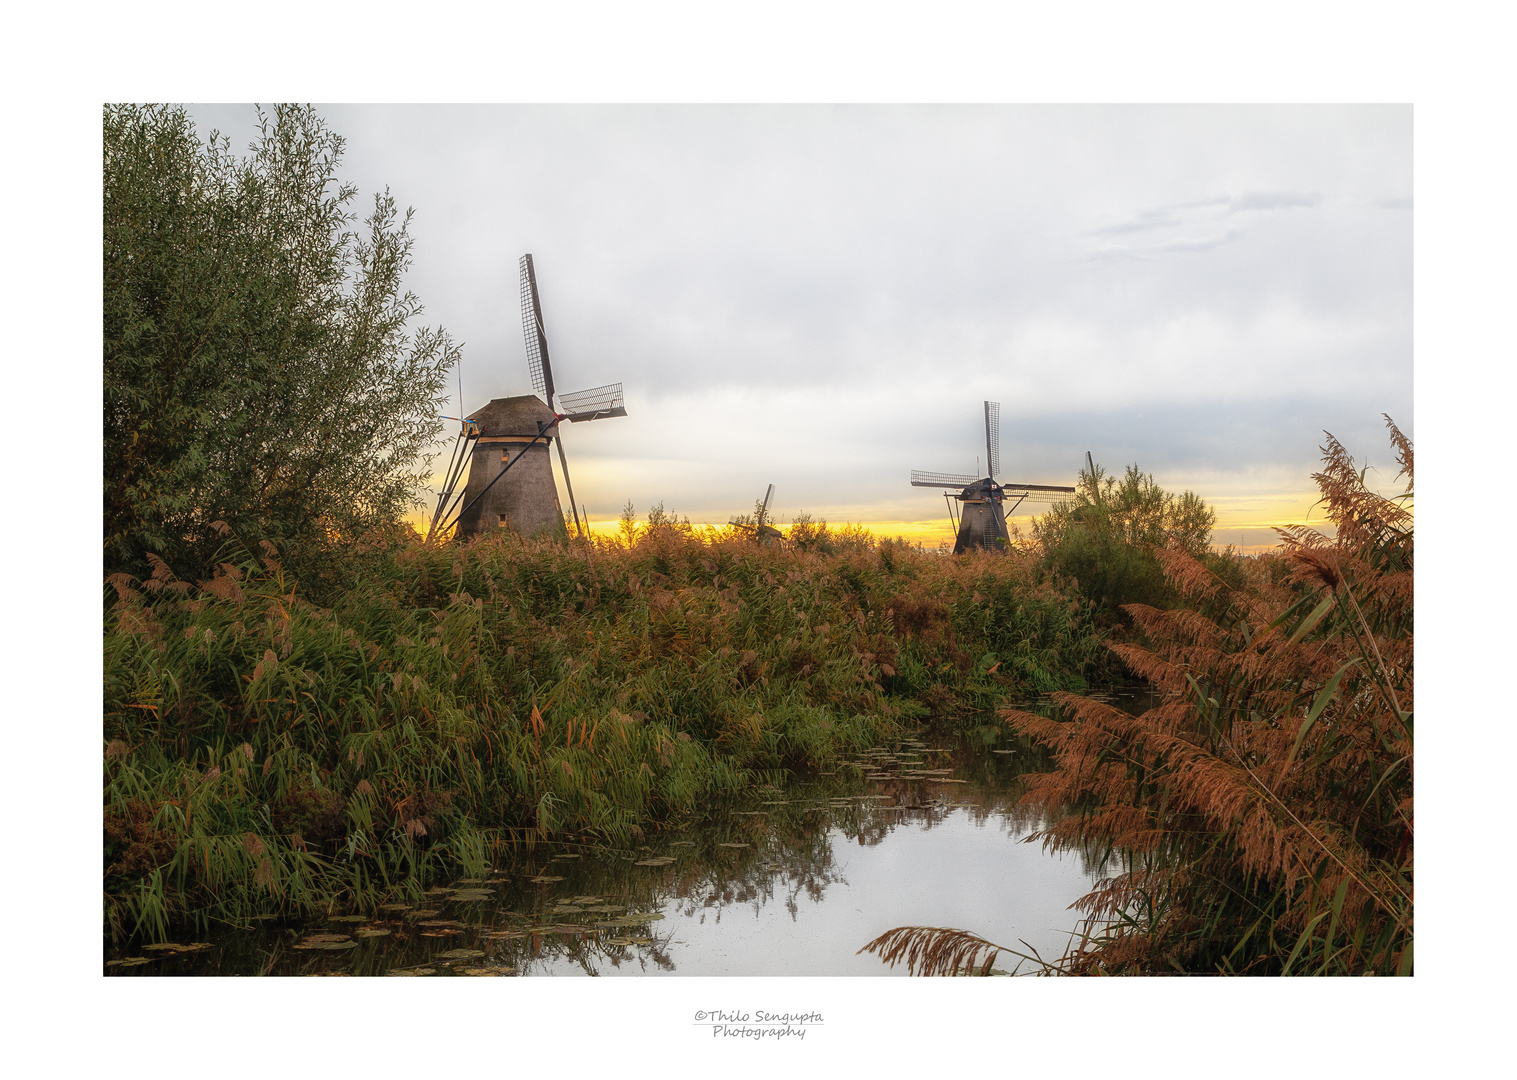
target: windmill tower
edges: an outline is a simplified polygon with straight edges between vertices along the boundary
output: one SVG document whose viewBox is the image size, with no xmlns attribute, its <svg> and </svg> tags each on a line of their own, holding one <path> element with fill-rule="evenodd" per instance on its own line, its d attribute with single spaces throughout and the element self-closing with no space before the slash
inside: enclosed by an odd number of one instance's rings
<svg viewBox="0 0 1517 1080">
<path fill-rule="evenodd" d="M 1025 501 L 1046 502 L 1061 494 L 1074 494 L 1074 487 L 997 482 L 996 475 L 999 471 L 999 403 L 985 401 L 984 406 L 988 475 L 982 478 L 967 474 L 953 474 L 911 470 L 912 486 L 958 489 L 958 495 L 944 494 L 948 504 L 950 520 L 956 531 L 955 555 L 972 549 L 982 549 L 1004 552 L 1009 541 L 1005 517 Z M 1013 499 L 1010 507 L 1006 506 L 1006 499 Z"/>
<path fill-rule="evenodd" d="M 554 410 L 555 389 L 532 256 L 527 253 L 520 261 L 521 308 L 529 371 L 536 394 L 497 399 L 465 418 L 428 536 L 444 521 L 443 531 L 456 525 L 460 536 L 479 535 L 500 527 L 531 536 L 544 530 L 562 537 L 567 529 L 552 471 L 550 444 L 556 448 L 577 532 L 583 535 L 588 523 L 580 524 L 560 432 L 561 421 L 574 423 L 626 415 L 621 383 L 556 396 L 562 413 Z M 468 484 L 460 496 L 453 494 L 465 466 L 468 470 Z"/>
<path fill-rule="evenodd" d="M 767 545 L 783 540 L 783 534 L 770 523 L 769 510 L 775 489 L 772 483 L 767 486 L 766 494 L 761 503 L 755 502 L 756 511 L 752 527 L 754 539 L 761 545 Z"/>
</svg>

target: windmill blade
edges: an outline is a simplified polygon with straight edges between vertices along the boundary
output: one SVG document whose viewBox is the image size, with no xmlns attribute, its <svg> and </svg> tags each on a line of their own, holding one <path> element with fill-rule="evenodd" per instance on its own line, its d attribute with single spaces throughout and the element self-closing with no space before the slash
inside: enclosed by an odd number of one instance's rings
<svg viewBox="0 0 1517 1080">
<path fill-rule="evenodd" d="M 1002 499 L 1011 506 L 1007 511 L 1008 515 L 1024 503 L 1046 505 L 1058 502 L 1074 493 L 1075 489 L 1071 487 L 1040 485 L 1007 484 L 1002 487 Z"/>
<path fill-rule="evenodd" d="M 985 414 L 988 476 L 993 482 L 999 469 L 999 436 L 1000 432 L 999 413 L 999 402 L 984 401 Z"/>
<path fill-rule="evenodd" d="M 917 470 L 911 470 L 911 485 L 925 487 L 943 487 L 961 489 L 977 482 L 981 477 L 964 474 L 954 474 Z"/>
<path fill-rule="evenodd" d="M 526 253 L 520 261 L 521 309 L 528 363 L 533 385 L 548 406 L 553 407 L 554 386 L 532 256 Z"/>
<path fill-rule="evenodd" d="M 767 516 L 774 491 L 774 486 L 771 482 L 768 486 L 767 492 L 763 504 L 762 511 Z"/>
<path fill-rule="evenodd" d="M 1028 493 L 1031 497 L 1040 493 L 1052 496 L 1063 494 L 1072 494 L 1077 490 L 1073 487 L 1069 486 L 1039 485 L 1015 483 L 1007 483 L 1000 486 L 1008 493 Z"/>
<path fill-rule="evenodd" d="M 560 401 L 564 416 L 571 422 L 579 422 L 611 417 L 626 416 L 622 384 L 618 383 L 586 390 L 560 395 Z"/>
</svg>

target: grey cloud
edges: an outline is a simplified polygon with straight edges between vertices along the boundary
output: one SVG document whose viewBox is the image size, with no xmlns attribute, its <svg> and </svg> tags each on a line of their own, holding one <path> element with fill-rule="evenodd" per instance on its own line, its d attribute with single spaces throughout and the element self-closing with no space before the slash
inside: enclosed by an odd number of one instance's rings
<svg viewBox="0 0 1517 1080">
<path fill-rule="evenodd" d="M 1122 437 L 1110 463 L 1310 466 L 1320 426 L 1396 410 L 1411 399 L 1411 217 L 1378 210 L 1387 196 L 1411 190 L 1411 110 L 1398 107 L 1277 108 L 333 106 L 318 108 L 349 142 L 343 172 L 365 199 L 388 184 L 400 204 L 416 206 L 414 264 L 406 283 L 427 305 L 425 320 L 464 341 L 465 410 L 496 396 L 530 392 L 517 307 L 516 259 L 534 252 L 557 381 L 570 389 L 624 381 L 630 417 L 574 429 L 568 441 L 580 500 L 613 514 L 629 496 L 696 514 L 738 512 L 772 481 L 787 502 L 836 519 L 849 506 L 916 505 L 904 478 L 911 467 L 970 471 L 979 446 L 973 422 L 982 397 L 1002 400 L 1008 435 L 1002 459 L 1031 468 L 1030 478 L 1070 475 L 1103 433 Z M 195 116 L 245 144 L 254 118 L 250 106 L 195 107 Z M 1219 371 L 1294 403 L 1281 407 L 1216 390 Z"/>
<path fill-rule="evenodd" d="M 1230 243 L 1244 235 L 1242 230 L 1232 229 L 1224 232 L 1194 237 L 1182 237 L 1139 246 L 1119 245 L 1106 245 L 1086 257 L 1091 260 L 1121 258 L 1142 260 L 1174 253 L 1187 253 L 1211 251 L 1225 244 Z"/>
<path fill-rule="evenodd" d="M 1141 212 L 1128 220 L 1090 230 L 1088 235 L 1118 235 L 1180 225 L 1193 215 L 1186 212 L 1205 208 L 1228 207 L 1232 201 L 1225 197 L 1214 197 L 1172 204 Z"/>
<path fill-rule="evenodd" d="M 1234 213 L 1319 206 L 1323 200 L 1320 194 L 1304 192 L 1251 192 L 1231 200 L 1228 205 L 1228 213 Z"/>
</svg>

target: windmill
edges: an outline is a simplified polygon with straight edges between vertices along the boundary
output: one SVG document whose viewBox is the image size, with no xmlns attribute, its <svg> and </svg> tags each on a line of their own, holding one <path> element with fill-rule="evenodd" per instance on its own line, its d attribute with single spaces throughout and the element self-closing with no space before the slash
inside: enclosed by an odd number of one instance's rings
<svg viewBox="0 0 1517 1080">
<path fill-rule="evenodd" d="M 557 396 L 559 412 L 554 409 L 555 388 L 532 255 L 527 253 L 520 261 L 520 302 L 529 373 L 538 396 L 526 395 L 496 399 L 465 418 L 429 533 L 457 526 L 460 535 L 476 535 L 499 527 L 530 535 L 545 529 L 556 532 L 566 528 L 547 448 L 555 444 L 577 532 L 583 535 L 589 524 L 581 525 L 558 425 L 564 420 L 575 423 L 626 415 L 621 382 Z M 454 494 L 465 464 L 470 472 L 467 487 L 460 496 Z"/>
<path fill-rule="evenodd" d="M 999 403 L 986 401 L 984 407 L 988 475 L 982 478 L 966 474 L 956 474 L 911 470 L 912 486 L 958 489 L 958 495 L 945 492 L 950 519 L 956 530 L 955 555 L 973 548 L 1004 551 L 1009 539 L 1005 518 L 1025 501 L 1046 502 L 1058 495 L 1075 493 L 1074 487 L 998 482 L 995 475 L 999 472 Z M 1005 502 L 1009 499 L 1015 500 L 1008 507 Z M 955 515 L 955 500 L 959 504 Z"/>
<path fill-rule="evenodd" d="M 769 524 L 769 509 L 775 489 L 771 482 L 761 504 L 756 503 L 755 526 L 755 539 L 761 544 L 771 543 L 776 540 L 783 539 L 783 534 L 776 528 Z"/>
</svg>

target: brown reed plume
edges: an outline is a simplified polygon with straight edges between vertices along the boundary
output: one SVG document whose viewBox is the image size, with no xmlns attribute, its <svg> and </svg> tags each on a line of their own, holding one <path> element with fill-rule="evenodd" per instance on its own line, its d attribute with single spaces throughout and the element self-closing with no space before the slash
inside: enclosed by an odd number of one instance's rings
<svg viewBox="0 0 1517 1080">
<path fill-rule="evenodd" d="M 1026 799 L 1051 812 L 1074 808 L 1043 834 L 1051 847 L 1099 845 L 1121 870 L 1078 905 L 1106 929 L 1072 967 L 1081 971 L 1410 972 L 1412 952 L 1412 447 L 1387 418 L 1407 490 L 1394 500 L 1370 491 L 1345 448 L 1329 434 L 1317 482 L 1336 537 L 1297 528 L 1283 531 L 1283 555 L 1253 561 L 1247 586 L 1229 590 L 1188 553 L 1171 549 L 1161 553 L 1167 575 L 1191 601 L 1190 609 L 1129 608 L 1147 641 L 1113 648 L 1161 693 L 1161 703 L 1139 716 L 1074 695 L 1057 695 L 1072 721 L 1011 712 L 1007 719 L 1054 750 L 1059 768 L 1032 781 Z"/>
<path fill-rule="evenodd" d="M 1055 694 L 1065 715 L 1053 718 L 1008 709 L 1007 722 L 1052 750 L 1056 768 L 1030 779 L 1023 800 L 1056 820 L 1040 834 L 1050 849 L 1079 849 L 1101 861 L 1111 875 L 1076 905 L 1086 916 L 1079 944 L 1057 967 L 1067 973 L 1411 974 L 1413 931 L 1413 594 L 1412 445 L 1387 417 L 1406 491 L 1390 500 L 1371 490 L 1344 447 L 1329 434 L 1316 480 L 1336 536 L 1298 527 L 1282 530 L 1282 554 L 1247 560 L 1245 584 L 1230 587 L 1188 552 L 1173 546 L 1158 553 L 1166 575 L 1187 601 L 1174 610 L 1128 605 L 1144 642 L 1112 645 L 1127 666 L 1153 684 L 1160 702 L 1139 716 L 1076 694 Z M 867 946 L 922 975 L 971 959 L 988 944 L 962 931 L 906 926 Z"/>
<path fill-rule="evenodd" d="M 904 961 L 910 973 L 917 976 L 988 975 L 1002 947 L 964 930 L 932 927 L 903 927 L 886 932 L 857 951 L 875 953 L 892 968 L 899 962 Z"/>
</svg>

